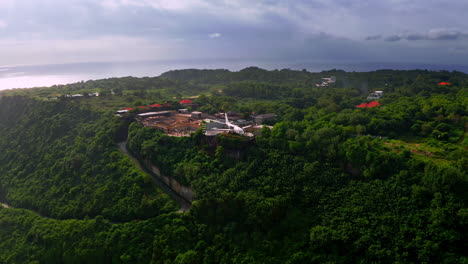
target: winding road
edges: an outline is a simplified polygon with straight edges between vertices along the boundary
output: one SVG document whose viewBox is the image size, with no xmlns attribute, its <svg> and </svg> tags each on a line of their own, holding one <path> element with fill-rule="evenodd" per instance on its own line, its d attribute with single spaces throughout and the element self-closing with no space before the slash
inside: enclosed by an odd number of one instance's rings
<svg viewBox="0 0 468 264">
<path fill-rule="evenodd" d="M 119 143 L 119 147 L 122 152 L 126 155 L 145 173 L 151 176 L 151 177 L 158 187 L 167 194 L 174 200 L 178 203 L 180 207 L 179 211 L 184 212 L 190 209 L 191 208 L 191 204 L 190 202 L 186 200 L 174 191 L 166 184 L 156 175 L 148 170 L 141 162 L 128 151 L 126 146 L 128 141 L 124 141 Z"/>
</svg>

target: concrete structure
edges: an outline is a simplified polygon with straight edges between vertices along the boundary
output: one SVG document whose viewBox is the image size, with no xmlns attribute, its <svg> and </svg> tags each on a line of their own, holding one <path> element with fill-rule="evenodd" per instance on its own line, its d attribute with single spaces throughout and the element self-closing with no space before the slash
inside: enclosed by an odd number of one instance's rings
<svg viewBox="0 0 468 264">
<path fill-rule="evenodd" d="M 219 120 L 224 120 L 225 118 L 225 114 L 227 114 L 229 120 L 236 121 L 240 119 L 242 119 L 242 115 L 234 111 L 228 111 L 230 112 L 223 113 L 219 113 L 215 114 L 216 118 L 221 119 Z"/>
<path fill-rule="evenodd" d="M 221 122 L 212 120 L 203 120 L 206 122 L 205 125 L 206 131 L 210 131 L 216 129 L 221 129 L 225 128 L 225 124 Z"/>
<path fill-rule="evenodd" d="M 205 134 L 207 137 L 212 137 L 222 133 L 226 133 L 225 131 L 215 130 L 209 130 L 211 131 L 206 131 Z"/>
<path fill-rule="evenodd" d="M 203 113 L 201 112 L 196 111 L 191 113 L 191 117 L 195 119 L 202 119 L 203 117 Z"/>
<path fill-rule="evenodd" d="M 253 120 L 239 119 L 233 122 L 233 123 L 239 126 L 247 126 L 252 125 L 254 124 Z"/>
</svg>

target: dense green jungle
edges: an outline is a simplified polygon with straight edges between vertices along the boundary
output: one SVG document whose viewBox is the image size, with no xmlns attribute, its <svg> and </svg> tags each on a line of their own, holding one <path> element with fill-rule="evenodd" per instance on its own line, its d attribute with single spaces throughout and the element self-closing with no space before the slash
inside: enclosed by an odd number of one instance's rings
<svg viewBox="0 0 468 264">
<path fill-rule="evenodd" d="M 4 206 L 0 206 L 0 263 L 156 263 L 160 264 L 235 263 L 468 263 L 468 138 L 468 75 L 461 72 L 414 70 L 409 71 L 381 70 L 369 72 L 349 72 L 334 70 L 313 73 L 286 69 L 269 71 L 254 66 L 235 72 L 224 70 L 180 70 L 167 72 L 158 77 L 127 77 L 82 82 L 66 85 L 0 91 L 0 201 Z M 194 104 L 187 108 L 211 114 L 234 111 L 245 117 L 255 114 L 275 113 L 278 119 L 268 121 L 255 139 L 247 140 L 242 136 L 223 133 L 216 136 L 216 145 L 207 143 L 202 128 L 187 137 L 173 137 L 134 122 L 135 115 L 146 110 L 137 107 L 158 103 L 166 110 L 177 110 L 183 98 L 191 98 Z M 152 176 L 118 147 L 126 141 L 129 153 L 158 167 L 162 173 L 191 188 L 196 195 L 189 210 L 182 210 L 178 201 L 156 184 Z M 357 108 L 376 89 L 386 93 L 376 108 Z M 336 76 L 336 82 L 325 87 L 316 86 L 324 77 Z M 134 108 L 121 118 L 114 113 L 123 108 Z M 78 98 L 66 95 L 84 94 Z M 87 96 L 98 91 L 100 96 Z"/>
</svg>

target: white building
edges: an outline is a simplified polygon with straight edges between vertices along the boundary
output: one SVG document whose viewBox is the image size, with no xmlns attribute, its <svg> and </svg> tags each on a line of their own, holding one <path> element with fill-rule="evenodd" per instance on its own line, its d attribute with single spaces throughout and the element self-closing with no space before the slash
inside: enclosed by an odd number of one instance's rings
<svg viewBox="0 0 468 264">
<path fill-rule="evenodd" d="M 336 81 L 336 77 L 334 76 L 333 76 L 326 78 L 322 78 L 321 80 L 322 82 L 318 84 L 315 85 L 318 87 L 327 87 L 331 84 L 334 84 Z"/>
<path fill-rule="evenodd" d="M 372 100 L 377 100 L 382 98 L 383 96 L 384 98 L 384 92 L 382 91 L 375 91 L 371 93 L 370 93 L 368 97 L 367 98 L 367 99 Z"/>
</svg>

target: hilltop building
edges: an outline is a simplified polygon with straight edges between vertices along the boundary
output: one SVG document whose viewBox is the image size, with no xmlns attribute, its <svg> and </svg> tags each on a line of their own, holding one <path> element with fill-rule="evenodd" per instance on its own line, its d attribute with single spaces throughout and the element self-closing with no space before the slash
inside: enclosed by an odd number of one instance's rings
<svg viewBox="0 0 468 264">
<path fill-rule="evenodd" d="M 329 87 L 331 85 L 336 83 L 336 77 L 334 76 L 333 76 L 326 78 L 322 78 L 321 81 L 322 82 L 315 85 L 318 87 Z"/>
<path fill-rule="evenodd" d="M 149 105 L 150 108 L 160 108 L 165 107 L 163 105 L 155 103 L 156 104 Z"/>
<path fill-rule="evenodd" d="M 369 103 L 363 103 L 355 106 L 358 108 L 371 108 L 376 107 L 381 105 L 378 101 L 374 101 Z"/>
<path fill-rule="evenodd" d="M 158 111 L 151 111 L 136 114 L 135 118 L 137 122 L 146 127 L 157 129 L 170 136 L 188 136 L 202 127 L 205 135 L 211 137 L 223 133 L 227 133 L 236 134 L 252 138 L 254 134 L 258 134 L 262 127 L 261 124 L 268 120 L 275 120 L 277 116 L 273 113 L 251 116 L 251 118 L 243 119 L 241 114 L 231 111 L 224 113 L 220 113 L 214 116 L 198 111 L 191 112 L 187 109 L 183 108 L 178 110 Z M 125 115 L 134 109 L 131 108 L 125 108 L 116 112 L 120 117 L 129 116 Z M 155 104 L 144 109 L 138 108 L 142 110 L 158 108 L 163 105 Z"/>
<path fill-rule="evenodd" d="M 191 113 L 191 117 L 194 119 L 202 119 L 203 117 L 203 113 L 201 112 L 195 111 Z"/>
<path fill-rule="evenodd" d="M 384 92 L 382 91 L 375 91 L 371 93 L 367 97 L 368 100 L 378 100 L 384 97 Z"/>
</svg>

